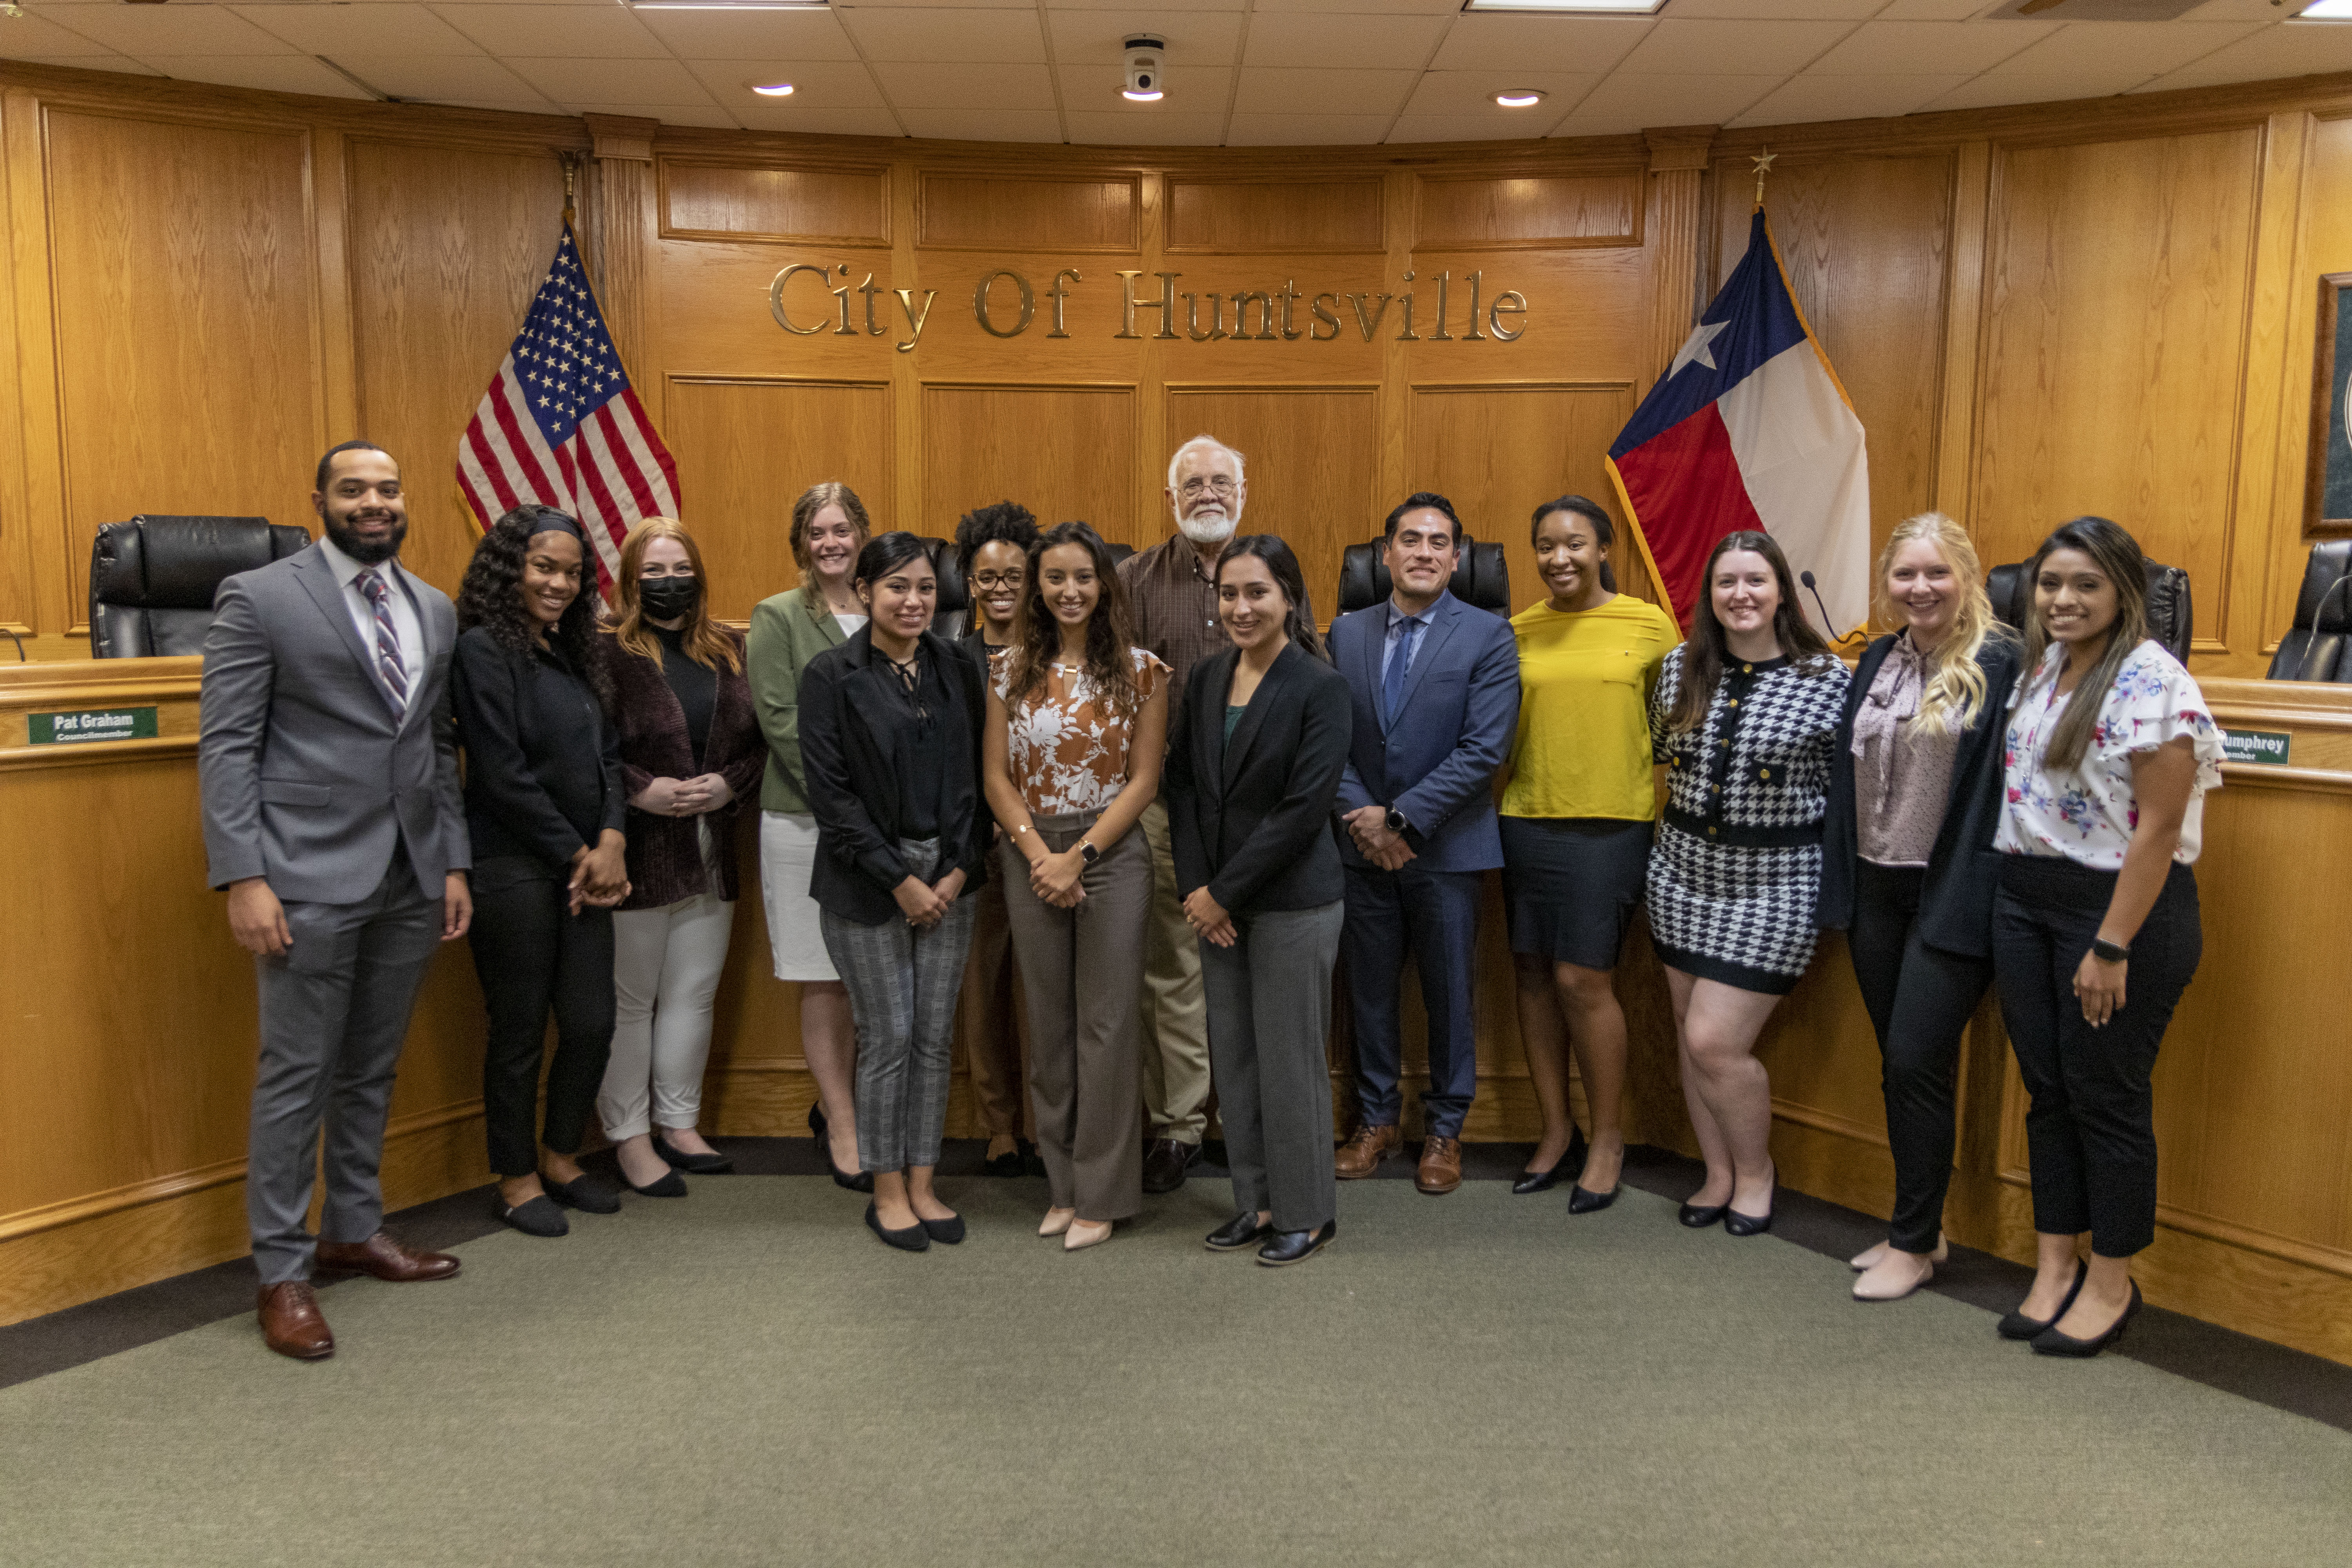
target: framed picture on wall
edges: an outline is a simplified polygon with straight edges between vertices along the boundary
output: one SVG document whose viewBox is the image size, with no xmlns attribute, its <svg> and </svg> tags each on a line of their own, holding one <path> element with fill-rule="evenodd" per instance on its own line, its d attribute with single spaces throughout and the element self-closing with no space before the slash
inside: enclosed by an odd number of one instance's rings
<svg viewBox="0 0 2352 1568">
<path fill-rule="evenodd" d="M 2352 309 L 2345 309 L 2347 293 L 2352 293 L 2352 271 L 2322 275 L 2316 322 L 2315 375 L 2305 508 L 2305 535 L 2352 535 Z"/>
</svg>

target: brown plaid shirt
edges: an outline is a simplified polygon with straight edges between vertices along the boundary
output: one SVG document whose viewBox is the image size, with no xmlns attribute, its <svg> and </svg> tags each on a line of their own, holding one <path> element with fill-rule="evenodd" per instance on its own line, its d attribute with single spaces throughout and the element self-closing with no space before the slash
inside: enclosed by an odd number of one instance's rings
<svg viewBox="0 0 2352 1568">
<path fill-rule="evenodd" d="M 1171 741 L 1181 721 L 1183 699 L 1192 668 L 1201 659 L 1230 644 L 1218 616 L 1215 584 L 1202 565 L 1197 549 L 1180 531 L 1149 551 L 1139 552 L 1118 564 L 1118 574 L 1129 596 L 1138 645 L 1150 650 L 1171 668 L 1172 687 L 1167 729 Z"/>
</svg>

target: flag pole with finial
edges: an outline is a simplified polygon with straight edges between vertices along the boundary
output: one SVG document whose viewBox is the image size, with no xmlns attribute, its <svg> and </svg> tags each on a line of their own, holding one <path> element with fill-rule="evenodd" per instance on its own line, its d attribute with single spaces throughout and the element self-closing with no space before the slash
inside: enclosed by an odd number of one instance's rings
<svg viewBox="0 0 2352 1568">
<path fill-rule="evenodd" d="M 570 227 L 576 220 L 575 202 L 576 191 L 576 178 L 582 157 L 576 153 L 566 152 L 559 154 L 563 175 L 565 195 L 562 216 L 564 224 Z"/>
<path fill-rule="evenodd" d="M 1757 179 L 1755 203 L 1756 208 L 1759 209 L 1763 206 L 1766 177 L 1777 157 L 1766 146 L 1759 154 L 1752 157 Z"/>
</svg>

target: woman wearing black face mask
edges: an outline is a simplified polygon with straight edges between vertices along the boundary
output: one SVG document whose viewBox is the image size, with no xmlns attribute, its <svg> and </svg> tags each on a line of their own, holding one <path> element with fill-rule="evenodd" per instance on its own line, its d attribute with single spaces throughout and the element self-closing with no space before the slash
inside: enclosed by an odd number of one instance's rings
<svg viewBox="0 0 2352 1568">
<path fill-rule="evenodd" d="M 746 676 L 743 638 L 710 618 L 698 547 L 678 521 L 656 517 L 641 523 L 624 545 L 617 579 L 617 622 L 599 642 L 613 679 L 627 805 L 628 867 L 633 891 L 614 915 L 616 1018 L 610 1061 L 597 1101 L 600 1117 L 631 1188 L 648 1195 L 684 1195 L 678 1171 L 716 1173 L 731 1166 L 696 1130 L 715 994 L 725 962 L 738 889 L 734 830 L 740 801 L 758 785 L 766 755 Z"/>
</svg>

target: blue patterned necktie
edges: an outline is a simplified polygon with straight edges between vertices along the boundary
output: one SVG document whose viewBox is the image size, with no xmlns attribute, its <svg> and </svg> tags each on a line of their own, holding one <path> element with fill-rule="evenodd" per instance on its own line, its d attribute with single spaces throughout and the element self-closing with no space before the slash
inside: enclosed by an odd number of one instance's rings
<svg viewBox="0 0 2352 1568">
<path fill-rule="evenodd" d="M 1396 647 L 1389 658 L 1382 689 L 1383 712 L 1387 721 L 1392 723 L 1402 700 L 1403 689 L 1417 639 L 1425 624 L 1418 617 L 1410 617 L 1401 623 L 1402 629 Z"/>
<path fill-rule="evenodd" d="M 388 586 L 377 572 L 372 569 L 362 573 L 357 580 L 372 607 L 375 631 L 377 669 L 395 712 L 404 710 L 407 696 L 407 679 L 390 609 Z"/>
</svg>

